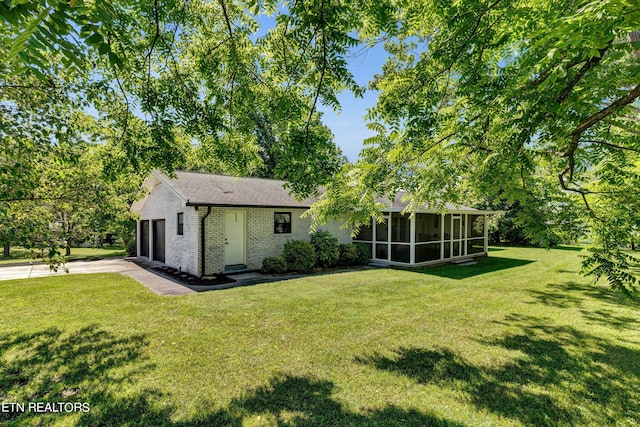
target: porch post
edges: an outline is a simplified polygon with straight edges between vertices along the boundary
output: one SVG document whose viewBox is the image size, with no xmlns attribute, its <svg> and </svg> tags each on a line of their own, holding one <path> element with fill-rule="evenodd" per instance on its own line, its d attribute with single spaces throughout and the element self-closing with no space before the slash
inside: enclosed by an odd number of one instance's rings
<svg viewBox="0 0 640 427">
<path fill-rule="evenodd" d="M 416 219 L 417 213 L 415 213 L 409 217 L 410 223 L 410 264 L 415 264 L 415 244 L 416 240 L 415 236 L 416 228 Z"/>
<path fill-rule="evenodd" d="M 487 218 L 487 214 L 483 215 L 484 223 L 484 249 L 485 255 L 489 256 L 488 255 L 488 233 Z"/>
<path fill-rule="evenodd" d="M 445 227 L 444 223 L 445 219 L 445 214 L 440 214 L 441 218 L 440 219 L 440 258 L 441 260 L 445 258 L 444 256 L 445 238 L 444 233 Z"/>
</svg>

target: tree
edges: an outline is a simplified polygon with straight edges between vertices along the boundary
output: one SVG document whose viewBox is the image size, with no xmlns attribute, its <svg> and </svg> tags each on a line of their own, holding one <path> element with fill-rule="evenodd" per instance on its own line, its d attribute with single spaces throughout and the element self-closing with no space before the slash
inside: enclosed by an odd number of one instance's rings
<svg viewBox="0 0 640 427">
<path fill-rule="evenodd" d="M 468 187 L 490 202 L 521 205 L 525 236 L 547 244 L 559 226 L 578 214 L 578 222 L 588 223 L 596 245 L 584 265 L 586 273 L 606 277 L 614 288 L 633 293 L 636 279 L 628 274 L 629 260 L 619 248 L 638 222 L 638 156 L 640 152 L 638 35 L 640 12 L 630 0 L 542 0 L 382 1 L 376 2 L 335 0 L 243 2 L 234 0 L 173 2 L 119 0 L 112 3 L 50 0 L 44 4 L 29 0 L 3 7 L 2 46 L 9 59 L 2 76 L 24 75 L 45 88 L 69 88 L 76 81 L 70 100 L 84 102 L 106 115 L 120 133 L 105 142 L 126 155 L 126 161 L 170 171 L 187 159 L 192 141 L 198 148 L 199 166 L 211 165 L 236 174 L 256 173 L 270 160 L 259 139 L 279 163 L 275 168 L 301 198 L 322 184 L 328 189 L 312 212 L 318 221 L 347 212 L 357 225 L 380 213 L 376 195 L 394 195 L 399 188 L 410 191 L 409 211 L 426 204 L 437 209 L 447 202 L 460 203 Z M 343 164 L 320 123 L 318 102 L 339 109 L 336 94 L 345 89 L 361 94 L 345 63 L 348 50 L 363 42 L 365 46 L 383 40 L 390 58 L 369 86 L 381 94 L 367 118 L 378 136 L 370 139 L 356 165 Z M 275 26 L 259 35 L 258 18 L 275 15 Z"/>
<path fill-rule="evenodd" d="M 638 104 L 640 65 L 637 58 L 638 42 L 630 42 L 629 33 L 640 28 L 640 10 L 627 1 L 468 1 L 457 2 L 421 1 L 404 3 L 397 11 L 397 29 L 385 43 L 390 58 L 371 85 L 381 93 L 376 107 L 369 112 L 370 127 L 380 134 L 370 140 L 358 164 L 347 168 L 315 211 L 321 218 L 358 200 L 369 202 L 351 216 L 355 222 L 377 211 L 370 193 L 394 194 L 400 188 L 411 191 L 410 210 L 424 204 L 437 207 L 444 202 L 460 202 L 463 187 L 471 186 L 489 200 L 520 204 L 526 219 L 523 223 L 526 236 L 544 242 L 557 221 L 549 214 L 578 213 L 581 221 L 588 222 L 596 245 L 584 262 L 585 273 L 606 277 L 613 288 L 634 293 L 636 279 L 628 273 L 629 260 L 619 248 L 627 240 L 632 226 L 637 226 L 638 176 L 637 164 L 640 152 L 640 125 Z"/>
</svg>

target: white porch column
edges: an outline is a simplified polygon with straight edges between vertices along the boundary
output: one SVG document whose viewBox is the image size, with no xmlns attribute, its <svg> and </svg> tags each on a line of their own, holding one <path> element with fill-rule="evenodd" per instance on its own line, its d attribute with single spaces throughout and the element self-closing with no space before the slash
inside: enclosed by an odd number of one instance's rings
<svg viewBox="0 0 640 427">
<path fill-rule="evenodd" d="M 415 264 L 415 244 L 416 240 L 415 238 L 416 222 L 416 218 L 417 214 L 415 212 L 413 215 L 409 217 L 410 223 L 410 264 Z"/>
<path fill-rule="evenodd" d="M 446 257 L 444 256 L 445 238 L 444 233 L 445 227 L 444 223 L 445 219 L 445 214 L 440 214 L 441 218 L 440 219 L 440 259 L 444 259 Z"/>
<path fill-rule="evenodd" d="M 487 219 L 487 215 L 483 215 L 484 223 L 484 249 L 485 255 L 488 255 L 488 232 Z"/>
</svg>

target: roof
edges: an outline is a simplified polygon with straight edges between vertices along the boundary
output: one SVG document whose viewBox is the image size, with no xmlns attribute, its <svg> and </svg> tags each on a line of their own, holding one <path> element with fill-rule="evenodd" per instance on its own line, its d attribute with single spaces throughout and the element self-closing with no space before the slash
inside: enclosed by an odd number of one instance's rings
<svg viewBox="0 0 640 427">
<path fill-rule="evenodd" d="M 403 201 L 403 197 L 408 194 L 406 191 L 398 191 L 393 200 L 385 197 L 378 197 L 376 200 L 386 206 L 389 211 L 402 211 L 408 206 L 408 202 Z M 459 213 L 496 213 L 493 211 L 481 210 L 462 205 L 455 205 L 451 203 L 444 203 L 444 210 L 448 212 Z M 436 213 L 442 211 L 437 208 L 431 208 L 427 206 L 424 206 L 417 211 Z"/>
<path fill-rule="evenodd" d="M 296 200 L 285 187 L 286 181 L 271 179 L 248 177 L 237 177 L 195 172 L 175 171 L 175 177 L 170 177 L 160 171 L 153 171 L 151 176 L 144 183 L 144 187 L 153 187 L 161 183 L 166 184 L 188 206 L 227 206 L 250 207 L 303 208 L 309 208 L 316 199 L 312 197 L 302 200 Z M 401 211 L 408 205 L 402 201 L 403 192 L 399 192 L 393 201 L 385 198 L 376 199 L 392 211 Z M 447 211 L 463 213 L 489 213 L 486 211 L 482 211 L 464 206 L 455 206 L 447 203 L 446 207 Z M 148 196 L 132 205 L 132 210 L 140 210 L 146 201 Z M 438 209 L 425 209 L 426 212 L 438 212 Z"/>
<path fill-rule="evenodd" d="M 279 180 L 249 177 L 237 177 L 204 173 L 180 171 L 175 171 L 175 177 L 170 177 L 155 170 L 152 174 L 166 184 L 180 197 L 185 201 L 187 205 L 212 206 L 278 207 L 303 208 L 309 208 L 316 199 L 310 198 L 300 201 L 295 199 L 284 186 L 286 182 Z"/>
</svg>

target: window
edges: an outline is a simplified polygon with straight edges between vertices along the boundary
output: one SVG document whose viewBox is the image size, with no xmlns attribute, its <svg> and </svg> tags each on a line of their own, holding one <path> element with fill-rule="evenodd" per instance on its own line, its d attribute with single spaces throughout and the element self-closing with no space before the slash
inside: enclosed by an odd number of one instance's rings
<svg viewBox="0 0 640 427">
<path fill-rule="evenodd" d="M 483 215 L 469 215 L 468 228 L 467 237 L 484 237 L 484 219 L 485 219 Z"/>
<path fill-rule="evenodd" d="M 287 234 L 291 233 L 291 212 L 274 212 L 274 234 Z"/>
<path fill-rule="evenodd" d="M 376 226 L 376 241 L 381 242 L 386 242 L 389 240 L 388 229 L 388 218 L 386 215 L 381 223 L 376 223 L 375 228 Z"/>
<path fill-rule="evenodd" d="M 395 213 L 391 213 L 391 242 L 399 242 L 410 243 L 410 221 L 408 216 Z"/>
<path fill-rule="evenodd" d="M 415 218 L 416 226 L 415 230 L 416 236 L 416 242 L 423 242 L 440 241 L 440 214 L 432 214 L 418 213 Z"/>
<path fill-rule="evenodd" d="M 372 222 L 370 219 L 368 224 L 363 224 L 359 229 L 354 238 L 354 240 L 371 241 L 373 240 L 373 233 Z"/>
<path fill-rule="evenodd" d="M 184 214 L 182 213 L 178 213 L 177 216 L 177 234 L 179 235 L 183 235 L 184 231 Z"/>
</svg>

